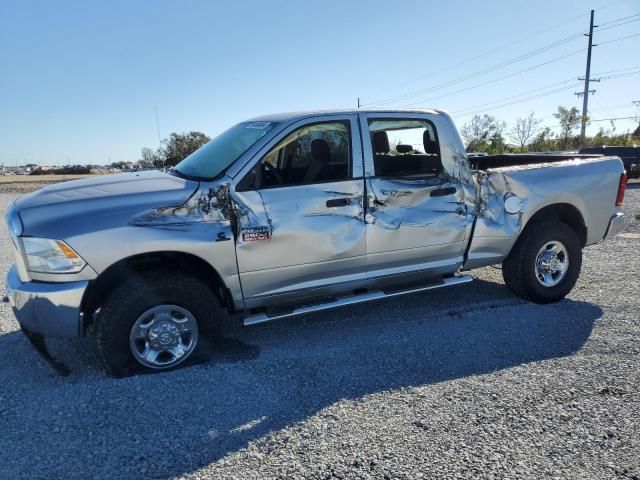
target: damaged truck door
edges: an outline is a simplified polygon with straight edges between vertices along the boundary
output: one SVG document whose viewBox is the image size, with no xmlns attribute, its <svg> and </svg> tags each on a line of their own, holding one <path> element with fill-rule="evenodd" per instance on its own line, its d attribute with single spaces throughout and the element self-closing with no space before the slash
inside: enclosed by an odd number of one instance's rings
<svg viewBox="0 0 640 480">
<path fill-rule="evenodd" d="M 428 270 L 430 274 L 437 275 L 457 269 L 462 263 L 465 239 L 473 218 L 468 215 L 460 180 L 450 175 L 443 166 L 437 129 L 429 114 L 372 113 L 360 115 L 363 135 L 367 196 L 367 270 L 369 278 Z"/>
<path fill-rule="evenodd" d="M 240 279 L 247 306 L 259 306 L 269 298 L 285 296 L 295 292 L 310 292 L 327 285 L 338 285 L 360 280 L 365 277 L 366 248 L 363 205 L 362 157 L 356 115 L 342 115 L 297 122 L 269 142 L 247 167 L 233 193 L 238 205 L 253 205 L 251 215 L 239 214 L 236 250 Z"/>
</svg>

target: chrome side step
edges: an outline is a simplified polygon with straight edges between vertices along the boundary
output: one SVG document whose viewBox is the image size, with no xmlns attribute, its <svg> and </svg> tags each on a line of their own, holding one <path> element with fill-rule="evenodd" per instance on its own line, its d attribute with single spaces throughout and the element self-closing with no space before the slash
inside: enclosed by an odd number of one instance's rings
<svg viewBox="0 0 640 480">
<path fill-rule="evenodd" d="M 403 290 L 393 290 L 389 291 L 377 290 L 361 294 L 357 294 L 328 300 L 322 303 L 294 308 L 292 310 L 274 314 L 264 313 L 260 313 L 248 316 L 243 319 L 243 325 L 246 326 L 254 325 L 274 320 L 308 313 L 326 310 L 354 304 L 387 298 L 455 285 L 469 282 L 474 279 L 469 275 L 460 275 L 462 276 L 447 277 L 430 284 L 421 286 L 413 287 Z"/>
</svg>

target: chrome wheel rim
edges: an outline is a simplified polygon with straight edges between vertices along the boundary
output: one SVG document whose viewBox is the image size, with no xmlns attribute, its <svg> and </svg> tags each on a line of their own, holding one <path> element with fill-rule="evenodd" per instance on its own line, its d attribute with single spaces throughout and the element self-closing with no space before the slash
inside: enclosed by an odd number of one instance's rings
<svg viewBox="0 0 640 480">
<path fill-rule="evenodd" d="M 196 346 L 198 338 L 198 326 L 194 315 L 184 308 L 174 305 L 160 305 L 147 310 L 134 322 L 130 334 L 130 349 L 135 359 L 144 366 L 157 369 L 167 368 L 177 365 L 186 359 L 192 353 Z"/>
<path fill-rule="evenodd" d="M 535 272 L 538 282 L 545 287 L 552 287 L 558 285 L 564 278 L 568 270 L 569 264 L 569 257 L 567 249 L 560 241 L 551 241 L 543 245 L 536 256 L 535 267 Z"/>
</svg>

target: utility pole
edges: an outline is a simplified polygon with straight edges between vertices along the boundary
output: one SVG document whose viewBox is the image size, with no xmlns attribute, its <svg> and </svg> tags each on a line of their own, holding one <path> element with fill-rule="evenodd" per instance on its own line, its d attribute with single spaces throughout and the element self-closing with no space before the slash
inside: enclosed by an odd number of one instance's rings
<svg viewBox="0 0 640 480">
<path fill-rule="evenodd" d="M 590 91 L 589 88 L 591 62 L 591 58 L 593 43 L 594 15 L 594 10 L 591 10 L 590 17 L 590 25 L 588 37 L 589 38 L 585 78 L 584 79 L 585 83 L 584 87 L 583 96 L 582 122 L 581 127 L 581 143 L 584 145 L 586 133 L 586 127 L 588 107 L 588 99 Z"/>
<path fill-rule="evenodd" d="M 159 122 L 158 111 L 156 106 L 154 106 L 156 121 L 157 134 L 158 138 L 159 147 L 158 152 L 160 153 L 161 148 L 162 148 L 160 131 L 159 126 Z M 163 158 L 162 163 L 162 168 L 164 171 L 165 165 L 164 156 Z"/>
</svg>

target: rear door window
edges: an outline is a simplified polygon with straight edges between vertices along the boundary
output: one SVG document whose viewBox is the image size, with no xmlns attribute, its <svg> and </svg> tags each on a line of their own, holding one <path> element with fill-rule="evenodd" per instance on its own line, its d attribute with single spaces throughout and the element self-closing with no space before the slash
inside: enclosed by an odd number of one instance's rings
<svg viewBox="0 0 640 480">
<path fill-rule="evenodd" d="M 418 119 L 370 119 L 368 123 L 373 153 L 375 176 L 380 177 L 424 177 L 435 176 L 443 171 L 438 138 L 435 127 L 430 121 Z"/>
</svg>

